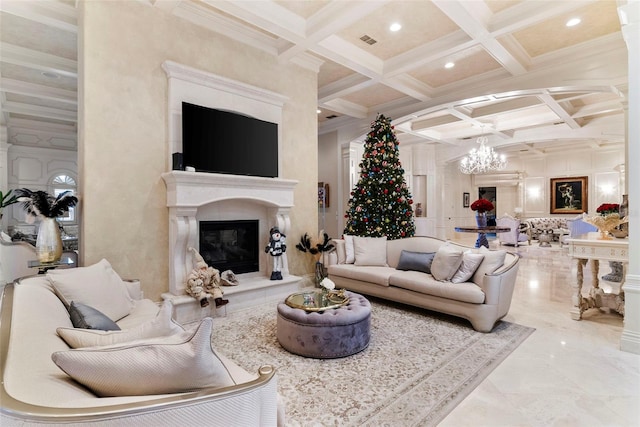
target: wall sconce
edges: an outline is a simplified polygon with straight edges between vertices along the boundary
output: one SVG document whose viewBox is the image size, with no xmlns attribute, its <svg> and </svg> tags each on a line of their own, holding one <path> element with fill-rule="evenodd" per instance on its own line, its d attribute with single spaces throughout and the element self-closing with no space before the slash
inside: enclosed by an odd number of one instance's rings
<svg viewBox="0 0 640 427">
<path fill-rule="evenodd" d="M 531 187 L 527 189 L 527 193 L 530 199 L 536 200 L 540 198 L 541 196 L 541 191 L 539 187 Z"/>
<path fill-rule="evenodd" d="M 604 196 L 608 196 L 612 195 L 616 193 L 616 186 L 613 184 L 603 184 L 599 186 L 599 190 L 602 195 Z"/>
</svg>

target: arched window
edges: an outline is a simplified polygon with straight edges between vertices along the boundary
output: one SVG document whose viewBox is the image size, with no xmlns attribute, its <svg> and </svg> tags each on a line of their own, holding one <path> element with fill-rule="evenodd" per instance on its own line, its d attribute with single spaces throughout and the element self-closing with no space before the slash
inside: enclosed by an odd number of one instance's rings
<svg viewBox="0 0 640 427">
<path fill-rule="evenodd" d="M 64 174 L 60 174 L 53 177 L 51 181 L 52 193 L 56 197 L 60 194 L 66 191 L 70 191 L 75 195 L 77 190 L 77 185 L 75 179 L 68 175 Z M 66 214 L 58 218 L 59 221 L 70 222 L 76 222 L 76 208 L 72 206 Z"/>
</svg>

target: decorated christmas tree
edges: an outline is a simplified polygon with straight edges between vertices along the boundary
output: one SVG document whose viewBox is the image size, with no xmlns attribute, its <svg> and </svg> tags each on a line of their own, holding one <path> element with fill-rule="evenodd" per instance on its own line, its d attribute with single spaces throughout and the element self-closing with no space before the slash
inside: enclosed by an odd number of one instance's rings
<svg viewBox="0 0 640 427">
<path fill-rule="evenodd" d="M 413 236 L 415 232 L 412 207 L 413 200 L 404 179 L 404 172 L 399 159 L 398 142 L 389 119 L 380 114 L 372 124 L 372 128 L 365 141 L 363 159 L 359 166 L 361 171 L 359 181 L 351 193 L 346 214 L 345 234 L 369 237 L 379 237 L 386 236 L 390 240 Z"/>
</svg>

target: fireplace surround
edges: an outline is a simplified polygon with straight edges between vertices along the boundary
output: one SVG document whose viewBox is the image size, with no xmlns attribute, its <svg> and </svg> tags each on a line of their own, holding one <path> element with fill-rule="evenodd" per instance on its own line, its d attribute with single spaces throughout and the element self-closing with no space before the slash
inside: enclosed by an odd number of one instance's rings
<svg viewBox="0 0 640 427">
<path fill-rule="evenodd" d="M 167 187 L 167 206 L 169 210 L 169 292 L 162 297 L 173 302 L 176 320 L 184 322 L 194 321 L 211 313 L 203 311 L 197 301 L 185 294 L 185 278 L 194 266 L 189 247 L 199 248 L 199 222 L 214 221 L 247 220 L 258 221 L 258 248 L 265 248 L 268 242 L 270 228 L 276 226 L 285 236 L 290 228 L 289 212 L 294 205 L 294 191 L 297 181 L 288 179 L 172 170 L 172 153 L 182 152 L 181 129 L 182 102 L 188 102 L 208 107 L 237 112 L 281 125 L 283 106 L 287 98 L 279 94 L 169 61 L 165 61 L 162 66 L 168 77 L 168 107 L 169 123 L 167 147 L 167 171 L 161 175 Z M 299 288 L 300 278 L 289 274 L 286 252 L 283 256 L 283 280 L 269 281 L 271 263 L 269 257 L 262 249 L 258 257 L 258 271 L 238 275 L 240 286 L 224 287 L 225 296 L 230 302 L 224 310 L 234 310 L 260 304 L 269 299 L 283 297 Z M 212 304 L 205 309 L 215 310 Z"/>
</svg>

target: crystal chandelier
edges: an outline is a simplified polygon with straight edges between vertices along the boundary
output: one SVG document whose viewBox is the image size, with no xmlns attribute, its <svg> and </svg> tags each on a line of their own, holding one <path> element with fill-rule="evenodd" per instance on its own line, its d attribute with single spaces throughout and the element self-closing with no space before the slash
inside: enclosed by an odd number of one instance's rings
<svg viewBox="0 0 640 427">
<path fill-rule="evenodd" d="M 481 147 L 472 149 L 467 156 L 462 159 L 460 163 L 460 171 L 466 174 L 478 174 L 496 170 L 503 170 L 506 166 L 506 159 L 504 154 L 498 155 L 492 148 L 485 145 L 488 140 L 486 136 L 480 136 L 476 142 L 480 144 Z"/>
</svg>

